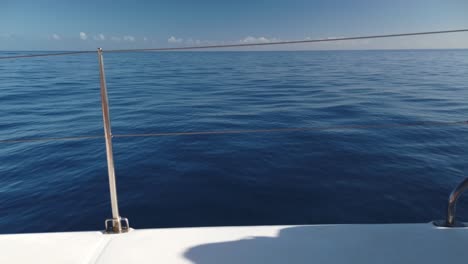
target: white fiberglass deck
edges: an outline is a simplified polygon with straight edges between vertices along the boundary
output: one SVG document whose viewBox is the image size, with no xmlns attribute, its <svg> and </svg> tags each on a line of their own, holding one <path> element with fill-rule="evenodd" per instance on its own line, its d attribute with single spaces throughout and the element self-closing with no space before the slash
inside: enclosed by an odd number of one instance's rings
<svg viewBox="0 0 468 264">
<path fill-rule="evenodd" d="M 49 264 L 62 263 L 153 263 L 169 264 L 176 263 L 215 264 L 280 263 L 420 263 L 466 263 L 468 259 L 468 228 L 439 228 L 429 224 L 388 224 L 386 225 L 328 225 L 306 226 L 272 226 L 156 229 L 134 230 L 127 234 L 113 235 L 106 235 L 99 232 L 80 232 L 0 235 L 0 263 L 45 263 Z"/>
</svg>

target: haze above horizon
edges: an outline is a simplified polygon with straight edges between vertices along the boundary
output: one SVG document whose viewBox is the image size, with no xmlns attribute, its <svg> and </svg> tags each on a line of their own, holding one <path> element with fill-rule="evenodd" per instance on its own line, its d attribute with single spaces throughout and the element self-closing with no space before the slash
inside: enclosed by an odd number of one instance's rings
<svg viewBox="0 0 468 264">
<path fill-rule="evenodd" d="M 195 1 L 179 0 L 154 2 L 138 1 L 114 1 L 106 0 L 98 1 L 84 0 L 79 2 L 51 0 L 42 1 L 21 0 L 8 0 L 0 2 L 0 50 L 92 50 L 98 47 L 109 49 L 164 47 L 253 43 L 265 43 L 277 41 L 343 37 L 367 35 L 400 33 L 468 28 L 468 2 L 460 0 L 440 1 L 442 0 L 386 1 L 359 0 L 353 1 L 334 0 L 330 1 L 320 0 L 311 1 L 301 0 L 277 1 L 223 1 L 205 0 Z M 384 39 L 360 40 L 290 45 L 280 48 L 286 50 L 421 49 L 453 49 L 468 48 L 468 32 L 450 34 Z M 246 47 L 239 50 L 278 50 L 278 47 Z"/>
</svg>

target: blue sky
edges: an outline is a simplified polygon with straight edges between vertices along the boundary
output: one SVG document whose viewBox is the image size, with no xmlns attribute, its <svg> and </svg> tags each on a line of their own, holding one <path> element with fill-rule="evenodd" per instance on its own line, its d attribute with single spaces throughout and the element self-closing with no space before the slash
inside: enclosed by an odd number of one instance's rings
<svg viewBox="0 0 468 264">
<path fill-rule="evenodd" d="M 250 0 L 180 0 L 160 1 L 82 0 L 78 1 L 54 0 L 0 0 L 0 50 L 86 50 L 98 47 L 108 48 L 130 48 L 179 46 L 199 44 L 211 44 L 257 42 L 266 42 L 276 40 L 287 40 L 405 32 L 468 28 L 468 0 L 394 0 L 390 1 L 368 0 L 272 0 L 268 1 Z M 468 48 L 468 33 L 457 33 L 448 35 L 372 40 L 368 40 L 288 46 L 282 49 L 339 49 L 410 48 Z"/>
</svg>

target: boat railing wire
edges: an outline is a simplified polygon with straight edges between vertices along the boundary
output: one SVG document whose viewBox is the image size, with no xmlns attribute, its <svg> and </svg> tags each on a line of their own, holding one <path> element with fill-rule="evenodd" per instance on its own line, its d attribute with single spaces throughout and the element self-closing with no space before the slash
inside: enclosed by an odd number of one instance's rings
<svg viewBox="0 0 468 264">
<path fill-rule="evenodd" d="M 463 126 L 468 125 L 468 121 L 434 122 L 436 121 L 421 121 L 423 122 L 405 123 L 391 123 L 368 125 L 352 125 L 308 127 L 292 127 L 282 128 L 260 129 L 219 130 L 207 131 L 168 132 L 127 134 L 113 134 L 112 138 L 153 137 L 185 136 L 225 135 L 228 134 L 242 134 L 265 133 L 295 132 L 343 130 L 358 130 L 400 128 L 423 127 Z M 0 140 L 0 143 L 21 143 L 36 142 L 59 141 L 67 141 L 93 139 L 104 139 L 104 136 L 96 135 L 83 135 L 85 136 L 65 137 L 35 138 L 22 138 L 16 139 Z"/>
<path fill-rule="evenodd" d="M 395 128 L 428 127 L 453 126 L 468 125 L 468 120 L 462 120 L 460 121 L 450 121 L 445 122 L 433 121 L 425 121 L 409 123 L 392 123 L 380 124 L 358 125 L 326 126 L 318 127 L 292 127 L 280 128 L 258 129 L 226 130 L 204 131 L 174 132 L 141 133 L 129 134 L 112 134 L 113 138 L 153 137 L 182 136 L 193 136 L 235 134 L 262 133 L 297 132 L 359 129 L 357 130 L 371 129 Z M 120 49 L 106 50 L 105 53 L 114 53 L 137 52 L 195 50 L 210 49 L 237 48 L 247 47 L 280 45 L 343 41 L 369 39 L 416 36 L 468 32 L 468 29 L 457 29 L 455 30 L 432 31 L 405 33 L 390 34 L 346 37 L 313 39 L 285 41 L 254 43 L 248 43 L 217 45 L 191 46 L 177 47 L 150 48 L 134 49 Z M 0 140 L 0 143 L 17 143 L 76 140 L 97 139 L 103 139 L 105 136 L 93 135 L 83 135 L 81 136 L 38 138 L 23 138 Z M 65 56 L 97 53 L 94 51 L 69 51 L 67 52 L 61 52 L 37 54 L 31 54 L 7 56 L 0 57 L 0 60 L 58 56 Z"/>
</svg>

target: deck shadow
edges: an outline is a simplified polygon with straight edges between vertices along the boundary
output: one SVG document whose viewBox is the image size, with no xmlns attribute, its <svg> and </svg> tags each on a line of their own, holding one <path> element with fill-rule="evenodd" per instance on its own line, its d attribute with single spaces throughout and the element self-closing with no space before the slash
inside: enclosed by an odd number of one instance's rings
<svg viewBox="0 0 468 264">
<path fill-rule="evenodd" d="M 326 226 L 306 226 L 292 227 L 281 229 L 277 237 L 256 237 L 232 241 L 201 245 L 190 248 L 184 254 L 185 258 L 196 264 L 257 264 L 266 263 L 270 264 L 353 263 L 447 263 L 447 258 L 455 260 L 462 255 L 468 257 L 468 252 L 458 243 L 467 241 L 466 237 L 458 241 L 451 240 L 460 236 L 452 232 L 433 229 L 428 225 L 423 224 L 419 226 L 411 225 L 391 225 L 383 227 L 382 225 L 348 225 Z M 445 246 L 443 242 L 447 239 L 452 241 Z M 452 252 L 452 254 L 442 254 L 445 252 Z"/>
</svg>

